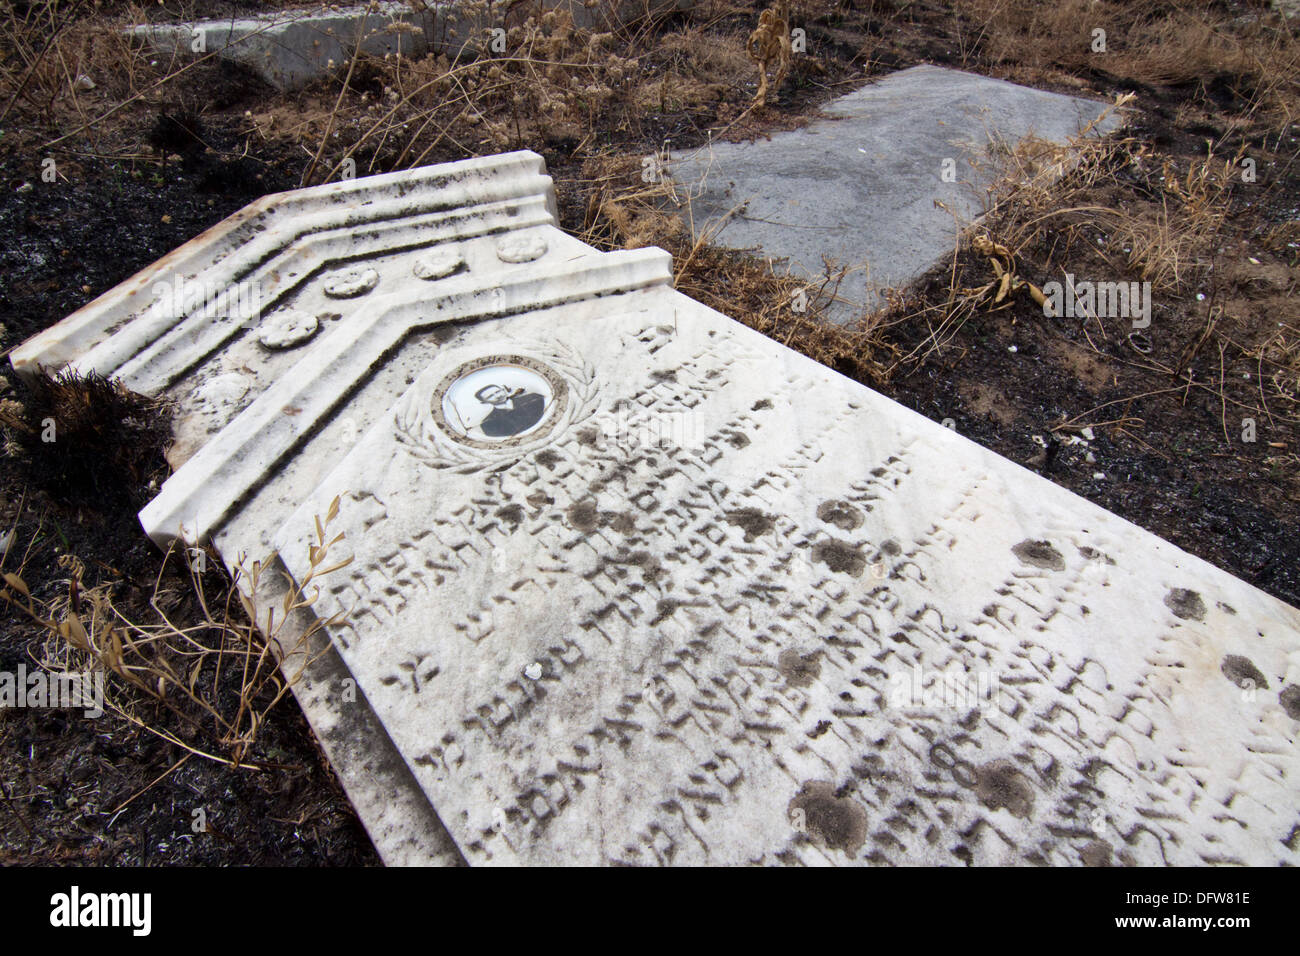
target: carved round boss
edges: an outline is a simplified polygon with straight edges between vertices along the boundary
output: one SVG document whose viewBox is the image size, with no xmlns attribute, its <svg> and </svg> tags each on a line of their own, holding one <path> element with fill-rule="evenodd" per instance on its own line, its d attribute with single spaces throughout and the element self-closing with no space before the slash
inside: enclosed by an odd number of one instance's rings
<svg viewBox="0 0 1300 956">
<path fill-rule="evenodd" d="M 443 379 L 433 395 L 432 413 L 439 427 L 456 442 L 478 448 L 495 448 L 530 442 L 547 434 L 561 416 L 568 399 L 568 389 L 562 377 L 543 363 L 528 357 L 516 355 L 489 356 L 463 364 Z"/>
</svg>

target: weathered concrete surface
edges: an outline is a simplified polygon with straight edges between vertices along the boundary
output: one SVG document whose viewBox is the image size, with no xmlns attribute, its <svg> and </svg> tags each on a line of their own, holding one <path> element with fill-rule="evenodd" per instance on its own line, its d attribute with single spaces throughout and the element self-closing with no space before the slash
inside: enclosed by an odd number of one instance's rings
<svg viewBox="0 0 1300 956">
<path fill-rule="evenodd" d="M 1063 144 L 1103 112 L 1104 104 L 1027 88 L 1001 81 L 933 66 L 918 66 L 893 74 L 823 107 L 824 116 L 802 129 L 774 134 L 770 139 L 747 143 L 721 143 L 674 155 L 670 173 L 691 199 L 695 231 L 715 235 L 714 242 L 730 248 L 749 249 L 764 258 L 784 259 L 789 272 L 817 281 L 825 274 L 825 259 L 850 268 L 830 313 L 833 320 L 844 324 L 880 302 L 878 291 L 906 285 L 952 251 L 959 227 L 953 215 L 969 220 L 983 212 L 986 189 L 1003 167 L 999 153 L 1028 136 Z M 943 182 L 944 161 L 952 161 L 956 182 Z M 1118 121 L 1110 116 L 1099 128 L 1111 129 Z"/>
<path fill-rule="evenodd" d="M 474 51 L 484 48 L 484 29 L 513 26 L 529 9 L 566 9 L 579 29 L 608 30 L 646 15 L 690 8 L 695 0 L 541 0 L 533 6 L 490 2 L 482 9 L 464 0 L 422 3 L 418 13 L 412 3 L 388 2 L 278 11 L 253 17 L 201 20 L 183 23 L 141 24 L 127 31 L 164 55 L 187 58 L 209 51 L 244 66 L 279 89 L 296 89 L 342 66 L 354 49 L 379 58 L 392 53 L 416 58 L 432 51 L 455 55 L 467 48 Z"/>
</svg>

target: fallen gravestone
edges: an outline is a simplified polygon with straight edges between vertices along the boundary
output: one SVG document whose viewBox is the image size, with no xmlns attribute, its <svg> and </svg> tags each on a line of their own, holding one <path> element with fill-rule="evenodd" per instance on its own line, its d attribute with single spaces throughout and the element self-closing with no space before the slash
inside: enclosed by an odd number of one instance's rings
<svg viewBox="0 0 1300 956">
<path fill-rule="evenodd" d="M 718 143 L 672 156 L 669 171 L 690 203 L 695 231 L 724 247 L 750 250 L 761 257 L 785 260 L 789 271 L 819 285 L 830 265 L 849 269 L 828 312 L 833 321 L 844 324 L 883 304 L 880 290 L 905 286 L 951 252 L 962 224 L 984 212 L 987 188 L 1007 169 L 1006 158 L 1027 137 L 1063 145 L 1102 115 L 1105 104 L 1022 87 L 1003 81 L 933 66 L 918 66 L 898 72 L 823 106 L 824 117 L 803 128 L 751 143 Z M 1112 114 L 1094 125 L 1097 132 L 1111 129 L 1119 122 Z"/>
<path fill-rule="evenodd" d="M 339 448 L 350 447 L 367 419 L 361 409 L 369 394 L 385 405 L 437 347 L 439 318 L 412 334 L 381 372 L 351 394 L 348 409 L 327 425 L 275 397 L 274 386 L 330 384 L 317 368 L 294 372 L 308 346 L 339 341 L 331 332 L 355 333 L 358 305 L 362 321 L 434 296 L 446 309 L 517 307 L 518 278 L 536 275 L 532 259 L 564 260 L 563 282 L 585 261 L 601 264 L 598 275 L 610 276 L 609 264 L 667 259 L 657 251 L 602 257 L 554 227 L 554 193 L 539 156 L 517 153 L 277 194 L 254 203 L 12 352 L 11 361 L 20 372 L 54 366 L 113 375 L 134 389 L 171 398 L 178 408 L 173 466 L 188 460 L 250 408 L 255 416 L 268 406 L 257 400 L 271 389 L 272 416 L 289 430 L 283 438 L 299 445 L 263 498 L 289 511 L 332 466 Z M 338 675 L 337 659 L 327 652 L 294 690 L 384 858 L 391 863 L 460 859 L 425 800 L 404 776 L 409 773 L 364 701 L 342 708 L 315 690 Z M 261 556 L 279 521 L 269 518 L 266 527 L 251 526 L 248 539 L 226 550 L 231 568 Z M 533 286 L 553 298 L 573 294 L 543 280 Z M 246 457 L 269 451 L 266 444 L 243 449 Z M 279 608 L 284 594 L 279 590 L 264 608 Z"/>
<path fill-rule="evenodd" d="M 599 254 L 554 228 L 550 185 L 538 156 L 518 153 L 267 197 L 17 350 L 14 364 L 108 371 L 178 402 L 184 461 L 140 517 L 156 541 L 211 539 L 231 566 L 266 560 L 255 600 L 267 610 L 306 583 L 320 596 L 277 635 L 288 672 L 319 653 L 295 692 L 388 863 L 598 863 L 1272 864 L 1300 862 L 1295 836 L 1300 792 L 1300 612 L 975 444 L 672 290 L 667 255 L 658 250 Z M 154 314 L 145 292 L 173 274 L 225 290 L 244 280 L 266 288 L 256 318 L 223 320 L 195 302 Z M 325 563 L 352 562 L 318 578 L 319 545 L 341 533 Z M 302 649 L 293 638 L 316 620 L 328 638 Z"/>
<path fill-rule="evenodd" d="M 183 58 L 212 53 L 248 69 L 279 89 L 296 89 L 343 64 L 353 49 L 378 58 L 391 53 L 422 57 L 429 49 L 424 29 L 433 25 L 431 19 L 415 13 L 408 4 L 391 2 L 331 9 L 327 8 L 280 11 L 244 18 L 212 19 L 181 23 L 140 24 L 129 29 L 128 34 L 147 43 L 156 53 Z"/>
<path fill-rule="evenodd" d="M 278 89 L 294 90 L 341 67 L 355 50 L 377 58 L 392 54 L 418 58 L 432 51 L 455 56 L 465 49 L 482 50 L 486 30 L 514 25 L 522 10 L 464 0 L 428 3 L 383 2 L 339 7 L 314 7 L 285 10 L 247 17 L 136 25 L 126 32 L 165 56 L 185 58 L 212 53 L 247 68 Z M 695 0 L 621 0 L 589 4 L 583 0 L 539 0 L 527 10 L 567 9 L 578 29 L 610 30 L 647 15 L 689 8 Z"/>
</svg>

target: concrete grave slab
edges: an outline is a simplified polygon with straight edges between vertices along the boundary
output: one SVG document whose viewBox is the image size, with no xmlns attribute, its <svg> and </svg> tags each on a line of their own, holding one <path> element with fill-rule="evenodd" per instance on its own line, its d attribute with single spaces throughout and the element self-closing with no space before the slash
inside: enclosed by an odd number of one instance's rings
<svg viewBox="0 0 1300 956">
<path fill-rule="evenodd" d="M 673 154 L 669 171 L 691 200 L 694 228 L 717 244 L 785 261 L 781 268 L 820 283 L 827 260 L 850 269 L 829 312 L 832 320 L 843 324 L 882 304 L 880 289 L 907 285 L 952 251 L 959 230 L 953 215 L 972 220 L 983 211 L 987 188 L 1004 167 L 999 154 L 1029 136 L 1063 145 L 1101 115 L 1106 104 L 1037 90 L 968 73 L 926 65 L 899 71 L 822 107 L 824 116 L 802 129 L 783 132 L 753 143 L 721 143 Z M 955 182 L 942 181 L 945 159 L 953 162 Z M 1114 128 L 1119 121 L 1112 115 L 1097 125 L 1098 132 Z"/>
<path fill-rule="evenodd" d="M 158 53 L 186 59 L 212 52 L 247 68 L 278 89 L 296 89 L 342 65 L 354 49 L 376 57 L 396 52 L 408 56 L 423 56 L 430 48 L 424 31 L 433 26 L 433 14 L 419 15 L 406 3 L 390 2 L 348 6 L 332 10 L 327 7 L 280 11 L 244 18 L 209 19 L 183 23 L 141 24 L 126 32 L 150 45 Z"/>
<path fill-rule="evenodd" d="M 163 55 L 184 58 L 213 52 L 254 72 L 276 88 L 295 90 L 343 65 L 354 49 L 378 58 L 393 54 L 416 58 L 432 51 L 454 56 L 465 50 L 482 50 L 484 29 L 513 26 L 523 13 L 517 6 L 500 2 L 483 4 L 455 0 L 415 4 L 390 2 L 334 7 L 309 7 L 248 17 L 137 25 L 126 31 Z M 566 9 L 580 29 L 609 30 L 642 17 L 691 7 L 695 0 L 619 0 L 588 3 L 583 0 L 537 0 L 528 10 Z"/>
</svg>

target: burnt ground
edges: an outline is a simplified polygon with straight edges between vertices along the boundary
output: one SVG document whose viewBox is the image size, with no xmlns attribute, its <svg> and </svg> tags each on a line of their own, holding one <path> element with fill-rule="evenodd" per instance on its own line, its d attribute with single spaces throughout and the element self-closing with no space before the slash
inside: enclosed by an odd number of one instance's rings
<svg viewBox="0 0 1300 956">
<path fill-rule="evenodd" d="M 518 104 L 485 96 L 487 120 L 514 112 L 510 122 L 432 141 L 409 153 L 400 137 L 363 138 L 375 102 L 384 100 L 391 77 L 383 63 L 358 68 L 336 118 L 337 80 L 285 96 L 236 69 L 205 64 L 150 90 L 93 128 L 48 146 L 84 123 L 85 114 L 24 100 L 0 125 L 0 345 L 7 349 L 58 320 L 260 195 L 301 184 L 320 136 L 362 143 L 354 153 L 363 174 L 527 146 L 547 157 L 567 230 L 618 242 L 592 212 L 593 161 L 695 145 L 713 130 L 746 137 L 801 124 L 827 99 L 875 76 L 925 61 L 1078 94 L 1136 93 L 1128 144 L 1034 201 L 1047 226 L 1030 230 L 1015 198 L 985 223 L 995 240 L 1014 234 L 1017 272 L 1040 285 L 1066 271 L 1118 279 L 1139 278 L 1105 229 L 1065 210 L 1083 205 L 1122 210 L 1148 224 L 1169 202 L 1161 178 L 1165 161 L 1180 176 L 1206 156 L 1231 157 L 1243 146 L 1259 161 L 1259 183 L 1223 189 L 1224 217 L 1157 299 L 1152 329 L 1139 352 L 1118 324 L 1047 318 L 1022 296 L 1008 309 L 973 308 L 938 351 L 929 348 L 930 317 L 953 302 L 953 288 L 981 287 L 991 277 L 985 260 L 961 248 L 955 281 L 944 266 L 927 275 L 898 307 L 828 351 L 817 336 L 777 336 L 935 420 L 950 419 L 963 434 L 1293 604 L 1300 605 L 1300 442 L 1295 375 L 1300 325 L 1295 300 L 1300 182 L 1296 126 L 1264 114 L 1262 74 L 1226 62 L 1188 79 L 1148 56 L 1098 63 L 1012 19 L 955 12 L 945 2 L 804 4 L 809 51 L 769 110 L 746 112 L 756 83 L 742 49 L 760 4 L 706 4 L 628 45 L 639 61 L 638 77 L 597 108 L 582 104 L 552 121 L 520 122 Z M 0 861 L 106 864 L 375 864 L 378 859 L 292 700 L 273 707 L 242 767 L 231 766 L 217 734 L 202 718 L 138 698 L 134 723 L 110 715 L 91 721 L 72 711 L 0 711 Z M 69 593 L 68 553 L 85 563 L 80 588 L 103 586 L 126 619 L 153 620 L 159 603 L 178 622 L 202 617 L 186 573 L 144 539 L 131 509 L 64 495 L 11 441 L 0 460 L 1 534 L 13 530 L 2 570 L 18 569 L 37 601 L 56 601 Z M 12 607 L 0 602 L 0 671 L 35 665 L 51 638 Z M 143 453 L 120 489 L 126 500 L 144 500 L 167 473 L 160 455 Z M 1192 5 L 1223 30 L 1268 19 L 1260 2 Z M 713 304 L 748 322 L 767 294 L 760 283 Z M 1175 7 L 1143 2 L 1112 35 L 1135 37 Z M 127 99 L 132 91 L 103 85 L 90 101 L 92 116 Z M 1210 221 L 1185 208 L 1170 226 L 1193 234 Z M 6 366 L 0 399 L 26 401 L 25 389 Z M 1070 444 L 1062 423 L 1095 426 L 1089 444 Z M 1241 418 L 1258 419 L 1258 441 L 1240 442 Z M 40 161 L 56 158 L 58 181 L 42 183 Z M 204 589 L 217 602 L 224 581 L 205 576 Z M 209 826 L 195 833 L 193 811 L 202 808 Z M 145 728 L 163 731 L 209 759 Z M 281 5 L 237 3 L 231 11 Z"/>
<path fill-rule="evenodd" d="M 891 397 L 933 419 L 954 418 L 958 431 L 1293 605 L 1300 606 L 1300 431 L 1297 426 L 1296 355 L 1290 353 L 1283 376 L 1286 394 L 1272 392 L 1270 366 L 1260 359 L 1259 344 L 1281 328 L 1300 329 L 1298 250 L 1289 229 L 1290 242 L 1277 240 L 1278 227 L 1294 221 L 1300 209 L 1300 163 L 1295 163 L 1300 126 L 1282 135 L 1283 150 L 1271 154 L 1258 139 L 1250 143 L 1266 186 L 1235 183 L 1225 201 L 1229 219 L 1211 239 L 1205 262 L 1182 288 L 1153 294 L 1152 327 L 1132 336 L 1123 320 L 1048 319 L 1025 297 L 1004 313 L 976 312 L 938 357 L 904 370 L 884 389 Z M 1070 273 L 1104 277 L 1114 268 L 1096 248 L 1111 239 L 1104 230 L 1087 230 L 1071 242 L 1064 228 L 1039 233 L 1019 251 L 1020 273 L 1041 282 Z M 1168 120 L 1180 101 L 1167 93 L 1138 115 L 1128 134 L 1141 143 L 1163 143 L 1165 151 L 1190 159 L 1217 131 L 1203 128 L 1192 134 Z M 1107 179 L 1082 191 L 1090 203 L 1120 206 L 1152 193 L 1153 168 L 1137 173 L 1128 164 L 1133 152 L 1127 149 L 1106 166 Z M 939 267 L 921 281 L 901 313 L 943 300 L 951 283 L 948 267 Z M 959 265 L 957 284 L 978 287 L 991 278 L 986 264 L 970 255 Z M 1129 420 L 1093 429 L 1096 438 L 1086 445 L 1068 443 L 1072 430 L 1050 432 L 1063 421 L 1079 425 Z M 891 326 L 892 340 L 905 350 L 925 342 L 917 323 Z M 1255 441 L 1242 441 L 1244 419 L 1255 420 Z M 995 238 L 1003 219 L 1017 219 L 1014 211 L 986 222 Z M 1196 348 L 1209 320 L 1215 319 L 1213 334 Z"/>
</svg>

